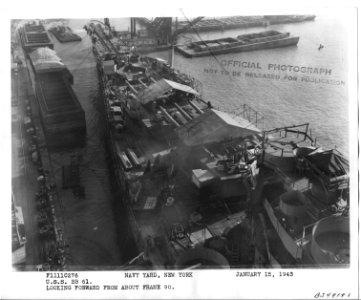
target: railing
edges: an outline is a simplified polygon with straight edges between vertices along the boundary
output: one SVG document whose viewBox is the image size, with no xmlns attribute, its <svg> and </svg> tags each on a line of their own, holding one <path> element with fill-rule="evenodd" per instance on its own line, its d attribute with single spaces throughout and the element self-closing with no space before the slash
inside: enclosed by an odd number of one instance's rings
<svg viewBox="0 0 361 300">
<path fill-rule="evenodd" d="M 283 132 L 284 133 L 284 137 L 287 137 L 288 132 L 293 133 L 297 133 L 297 136 L 302 135 L 304 136 L 304 140 L 308 139 L 309 140 L 313 143 L 316 141 L 308 134 L 309 128 L 309 123 L 304 123 L 304 124 L 288 126 L 277 128 L 272 129 L 264 132 L 266 134 L 275 133 L 279 133 L 281 137 Z"/>
<path fill-rule="evenodd" d="M 306 239 L 306 236 L 310 235 L 312 232 L 312 230 L 313 226 L 318 222 L 314 222 L 314 223 L 304 226 L 303 227 L 301 240 L 300 238 L 298 241 L 302 247 Z"/>
<path fill-rule="evenodd" d="M 248 105 L 247 104 L 243 104 L 242 109 L 241 111 L 236 113 L 237 116 L 241 116 L 240 115 L 245 119 L 249 121 L 250 123 L 254 125 L 261 130 L 264 130 L 264 116 Z"/>
</svg>

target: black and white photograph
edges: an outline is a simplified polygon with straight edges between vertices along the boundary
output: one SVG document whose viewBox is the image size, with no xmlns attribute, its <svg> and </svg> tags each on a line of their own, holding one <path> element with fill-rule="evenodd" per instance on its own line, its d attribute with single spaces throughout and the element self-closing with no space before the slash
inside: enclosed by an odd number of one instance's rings
<svg viewBox="0 0 361 300">
<path fill-rule="evenodd" d="M 135 298 L 322 299 L 359 299 L 358 177 L 357 8 L 266 10 L 243 13 L 241 8 L 209 12 L 201 9 L 177 8 L 172 12 L 125 12 L 119 2 L 119 18 L 114 7 L 102 8 L 99 14 L 84 11 L 77 17 L 42 15 L 38 13 L 33 17 L 11 17 L 6 20 L 9 29 L 7 55 L 9 94 L 3 101 L 8 106 L 9 132 L 9 155 L 2 158 L 10 166 L 7 175 L 11 190 L 3 195 L 3 214 L 10 232 L 3 237 L 11 246 L 6 248 L 10 284 L 2 298 L 55 298 Z M 29 293 L 32 285 L 36 294 Z"/>
</svg>

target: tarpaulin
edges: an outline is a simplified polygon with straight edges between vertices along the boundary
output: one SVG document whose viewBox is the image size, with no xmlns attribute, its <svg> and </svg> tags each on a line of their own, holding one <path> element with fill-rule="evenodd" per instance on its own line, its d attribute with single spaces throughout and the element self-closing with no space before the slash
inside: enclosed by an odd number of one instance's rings
<svg viewBox="0 0 361 300">
<path fill-rule="evenodd" d="M 339 176 L 347 174 L 349 169 L 349 165 L 347 160 L 338 152 L 335 150 L 325 151 L 320 153 L 316 153 L 305 157 L 314 165 L 320 170 L 326 174 L 335 176 Z"/>
<path fill-rule="evenodd" d="M 196 95 L 198 95 L 198 94 L 195 90 L 188 86 L 170 80 L 162 79 L 161 79 L 148 87 L 144 90 L 139 93 L 138 95 L 138 99 L 144 104 L 148 103 L 148 102 L 156 100 L 159 97 L 172 90 L 173 89 Z"/>
<path fill-rule="evenodd" d="M 223 112 L 214 109 L 210 109 L 185 125 L 181 127 L 177 128 L 176 132 L 183 142 L 189 146 L 201 145 L 204 144 L 222 140 L 235 138 L 244 137 L 259 133 L 260 131 L 257 127 L 245 119 L 239 116 L 233 116 Z"/>
<path fill-rule="evenodd" d="M 54 71 L 60 71 L 66 69 L 66 66 L 64 65 L 62 61 L 57 55 L 55 51 L 49 48 L 45 47 L 41 48 L 38 48 L 29 54 L 31 61 L 36 73 Z"/>
</svg>

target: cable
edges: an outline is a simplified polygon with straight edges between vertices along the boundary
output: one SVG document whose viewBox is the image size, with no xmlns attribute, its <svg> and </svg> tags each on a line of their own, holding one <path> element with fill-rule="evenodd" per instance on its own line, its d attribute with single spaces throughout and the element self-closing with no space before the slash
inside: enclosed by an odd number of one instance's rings
<svg viewBox="0 0 361 300">
<path fill-rule="evenodd" d="M 191 27 L 198 37 L 200 41 L 202 41 L 205 46 L 206 46 L 208 50 L 211 54 L 218 64 L 222 69 L 222 70 L 226 72 L 231 80 L 235 80 L 234 79 L 230 74 L 230 72 L 225 69 L 225 68 L 219 61 L 215 55 L 212 51 L 208 46 L 206 42 L 203 41 L 203 40 L 196 29 L 195 29 L 193 25 L 191 25 Z M 182 9 L 180 9 L 180 10 L 188 22 L 190 23 L 189 19 L 187 18 Z M 250 123 L 246 128 L 254 124 Z M 188 129 L 188 133 L 189 131 L 191 129 Z"/>
<path fill-rule="evenodd" d="M 230 79 L 232 80 L 234 79 L 230 76 L 229 71 L 228 72 L 225 68 L 219 61 L 213 52 L 209 47 L 206 42 L 203 41 L 203 40 L 196 29 L 195 29 L 193 25 L 191 25 L 191 27 L 196 34 L 200 41 L 203 42 L 203 43 L 211 54 L 223 71 L 224 71 L 229 74 Z M 189 19 L 186 16 L 181 8 L 180 9 L 180 10 L 188 22 L 190 23 Z"/>
<path fill-rule="evenodd" d="M 84 63 L 85 59 L 87 59 L 92 52 L 92 48 L 89 48 L 89 50 L 87 54 L 76 67 L 72 74 L 74 76 L 79 69 L 80 66 Z"/>
<path fill-rule="evenodd" d="M 58 54 L 64 52 L 65 52 L 69 49 L 74 47 L 74 44 L 72 43 L 70 43 L 69 46 L 63 48 L 58 50 L 57 48 L 57 52 Z M 81 39 L 83 39 L 88 35 L 86 35 Z"/>
</svg>

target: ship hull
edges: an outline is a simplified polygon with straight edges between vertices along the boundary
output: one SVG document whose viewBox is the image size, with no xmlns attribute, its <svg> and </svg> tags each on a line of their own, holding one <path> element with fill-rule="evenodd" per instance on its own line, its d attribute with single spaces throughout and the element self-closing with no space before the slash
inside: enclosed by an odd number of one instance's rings
<svg viewBox="0 0 361 300">
<path fill-rule="evenodd" d="M 264 208 L 268 217 L 272 224 L 277 234 L 281 240 L 283 245 L 287 251 L 291 254 L 294 259 L 297 260 L 301 259 L 303 255 L 303 248 L 297 245 L 296 241 L 290 236 L 284 228 L 283 226 L 278 220 L 274 213 L 271 205 L 268 201 L 267 198 L 264 203 Z"/>
<path fill-rule="evenodd" d="M 53 81 L 44 83 L 39 79 L 36 85 L 36 94 L 40 109 L 40 115 L 44 130 L 48 147 L 68 146 L 83 146 L 85 139 L 86 130 L 85 117 L 85 113 L 81 107 L 74 92 L 72 90 L 68 83 L 59 75 L 58 81 Z M 52 92 L 59 86 L 59 93 L 57 94 Z M 49 90 L 50 92 L 44 91 Z"/>
<path fill-rule="evenodd" d="M 124 219 L 119 221 L 118 226 L 120 231 L 128 232 L 125 243 L 127 246 L 123 248 L 125 258 L 131 259 L 134 253 L 140 253 L 144 248 L 140 238 L 140 234 L 134 214 L 129 204 L 128 185 L 126 174 L 120 165 L 115 143 L 115 138 L 111 131 L 111 122 L 109 113 L 110 109 L 107 100 L 107 96 L 105 91 L 106 81 L 103 75 L 101 62 L 98 59 L 97 63 L 99 87 L 101 110 L 103 111 L 105 119 L 105 144 L 109 159 L 112 189 L 116 199 L 117 199 L 114 209 L 117 211 L 122 212 Z M 97 55 L 95 50 L 95 56 Z"/>
</svg>

